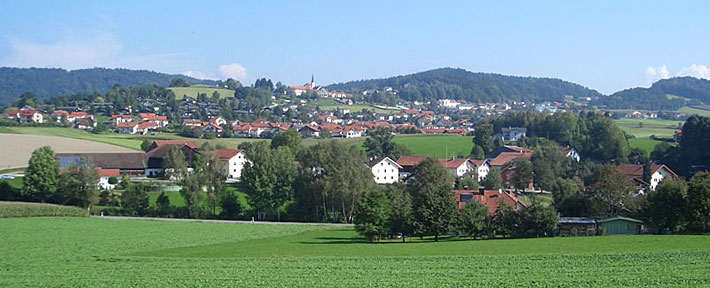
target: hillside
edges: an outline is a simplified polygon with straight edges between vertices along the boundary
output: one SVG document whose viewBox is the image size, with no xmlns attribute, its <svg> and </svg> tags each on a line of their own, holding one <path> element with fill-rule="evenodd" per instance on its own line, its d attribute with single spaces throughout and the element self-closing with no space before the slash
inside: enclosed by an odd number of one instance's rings
<svg viewBox="0 0 710 288">
<path fill-rule="evenodd" d="M 598 97 L 602 95 L 598 92 L 576 84 L 558 79 L 510 76 L 497 74 L 469 72 L 463 69 L 447 68 L 441 68 L 413 74 L 382 79 L 363 80 L 334 84 L 326 87 L 330 90 L 341 90 L 355 92 L 371 89 L 383 89 L 388 86 L 398 91 L 399 98 L 410 101 L 419 100 L 429 101 L 446 98 L 464 100 L 472 102 L 498 102 L 510 100 L 548 101 L 563 101 L 565 96 L 582 97 Z"/>
<path fill-rule="evenodd" d="M 70 71 L 54 68 L 20 68 L 0 67 L 0 107 L 9 104 L 25 92 L 32 92 L 40 99 L 44 99 L 59 96 L 63 96 L 80 93 L 90 93 L 95 92 L 104 93 L 108 91 L 116 84 L 128 87 L 146 86 L 152 84 L 167 86 L 172 78 L 182 78 L 193 84 L 215 84 L 214 80 L 200 80 L 182 75 L 173 75 L 143 70 L 116 69 L 98 68 L 74 70 Z"/>
<path fill-rule="evenodd" d="M 657 81 L 649 88 L 633 88 L 617 92 L 609 96 L 601 97 L 597 100 L 592 102 L 593 105 L 617 109 L 670 110 L 675 110 L 686 105 L 698 105 L 710 103 L 710 81 L 693 77 L 674 77 L 676 78 L 665 79 Z"/>
</svg>

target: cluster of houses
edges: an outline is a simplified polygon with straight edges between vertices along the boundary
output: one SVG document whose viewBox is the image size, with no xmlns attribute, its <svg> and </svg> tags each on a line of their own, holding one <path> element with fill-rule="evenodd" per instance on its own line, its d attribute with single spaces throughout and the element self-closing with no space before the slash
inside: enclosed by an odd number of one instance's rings
<svg viewBox="0 0 710 288">
<path fill-rule="evenodd" d="M 226 182 L 236 181 L 240 177 L 246 158 L 243 150 L 235 149 L 219 149 L 207 152 L 198 151 L 196 142 L 190 141 L 183 141 L 179 140 L 165 141 L 156 140 L 147 152 L 109 153 L 57 153 L 56 157 L 60 165 L 60 169 L 65 169 L 74 166 L 79 166 L 85 163 L 89 163 L 99 171 L 100 178 L 99 185 L 104 189 L 110 190 L 114 188 L 113 184 L 108 184 L 108 178 L 126 175 L 136 177 L 163 177 L 165 170 L 163 162 L 173 148 L 179 149 L 185 156 L 186 161 L 190 162 L 202 153 L 213 153 L 223 165 L 223 174 Z"/>
</svg>

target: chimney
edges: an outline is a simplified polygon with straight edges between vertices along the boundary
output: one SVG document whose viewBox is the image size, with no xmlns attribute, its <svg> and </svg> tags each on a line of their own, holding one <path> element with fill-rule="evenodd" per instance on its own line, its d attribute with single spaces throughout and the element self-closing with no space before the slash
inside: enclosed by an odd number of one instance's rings
<svg viewBox="0 0 710 288">
<path fill-rule="evenodd" d="M 484 195 L 485 187 L 481 186 L 479 186 L 479 194 Z"/>
</svg>

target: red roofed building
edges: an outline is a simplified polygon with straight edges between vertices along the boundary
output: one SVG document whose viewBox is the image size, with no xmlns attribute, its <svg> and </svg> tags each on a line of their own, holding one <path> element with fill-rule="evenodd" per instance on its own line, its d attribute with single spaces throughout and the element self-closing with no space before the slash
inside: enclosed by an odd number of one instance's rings
<svg viewBox="0 0 710 288">
<path fill-rule="evenodd" d="M 515 172 L 516 166 L 512 165 L 509 165 L 501 169 L 501 182 L 503 187 L 512 189 L 516 187 L 514 187 L 513 179 L 515 175 Z M 527 185 L 524 189 L 525 190 L 533 190 L 533 177 L 531 176 Z"/>
<path fill-rule="evenodd" d="M 182 125 L 185 126 L 195 126 L 199 127 L 202 126 L 202 121 L 198 119 L 183 119 Z"/>
<path fill-rule="evenodd" d="M 93 121 L 93 115 L 85 113 L 86 112 L 72 112 L 67 116 L 67 120 L 70 122 L 74 122 L 77 119 L 92 119 Z"/>
<path fill-rule="evenodd" d="M 147 123 L 142 123 L 138 125 L 137 130 L 138 133 L 145 134 L 150 130 L 155 130 L 158 128 L 158 124 L 149 122 L 145 122 Z"/>
<path fill-rule="evenodd" d="M 26 105 L 18 110 L 10 110 L 6 111 L 7 118 L 23 123 L 27 123 L 31 122 L 38 123 L 43 123 L 43 115 L 36 110 L 30 106 Z"/>
<path fill-rule="evenodd" d="M 519 212 L 526 208 L 528 205 L 517 197 L 514 193 L 500 190 L 453 190 L 453 192 L 458 209 L 462 208 L 470 201 L 476 201 L 487 207 L 488 213 L 491 215 L 495 215 L 498 209 L 502 204 L 513 208 L 514 210 Z"/>
<path fill-rule="evenodd" d="M 643 182 L 643 165 L 637 164 L 622 164 L 617 166 L 616 165 L 616 170 L 631 180 L 638 184 L 642 186 L 648 186 L 655 191 L 656 187 L 667 177 L 679 177 L 671 169 L 664 165 L 650 165 L 650 183 Z"/>
<path fill-rule="evenodd" d="M 138 128 L 139 124 L 135 122 L 125 122 L 117 125 L 116 124 L 117 128 L 119 134 L 134 134 L 138 133 Z"/>
<path fill-rule="evenodd" d="M 118 169 L 108 169 L 96 168 L 98 172 L 99 183 L 98 184 L 100 188 L 101 189 L 108 190 L 112 190 L 115 188 L 116 184 L 110 184 L 109 181 L 110 178 L 113 177 L 117 178 L 120 177 L 120 170 Z"/>
<path fill-rule="evenodd" d="M 469 173 L 474 173 L 476 167 L 470 162 L 468 158 L 458 158 L 456 159 L 439 159 L 439 161 L 453 176 L 458 177 L 462 177 Z"/>
<path fill-rule="evenodd" d="M 217 156 L 222 163 L 224 164 L 223 169 L 224 174 L 227 175 L 227 180 L 235 180 L 239 179 L 246 160 L 246 156 L 244 150 L 234 149 L 218 149 L 213 151 L 213 154 Z"/>
<path fill-rule="evenodd" d="M 194 141 L 176 140 L 155 140 L 151 146 L 148 151 L 149 151 L 156 148 L 169 145 L 185 145 L 189 147 L 194 149 L 198 149 L 198 145 Z"/>
<path fill-rule="evenodd" d="M 414 167 L 424 160 L 428 158 L 427 156 L 402 156 L 397 160 L 397 164 L 403 167 L 399 171 L 399 175 L 401 179 L 405 179 L 410 176 L 413 171 Z"/>
<path fill-rule="evenodd" d="M 524 157 L 529 159 L 533 153 L 506 152 L 503 152 L 489 162 L 489 166 L 499 169 L 501 169 L 510 164 L 513 160 Z"/>
<path fill-rule="evenodd" d="M 132 120 L 132 116 L 130 115 L 112 115 L 110 118 L 110 119 L 115 126 L 118 126 L 118 124 L 123 123 L 131 122 Z"/>
</svg>

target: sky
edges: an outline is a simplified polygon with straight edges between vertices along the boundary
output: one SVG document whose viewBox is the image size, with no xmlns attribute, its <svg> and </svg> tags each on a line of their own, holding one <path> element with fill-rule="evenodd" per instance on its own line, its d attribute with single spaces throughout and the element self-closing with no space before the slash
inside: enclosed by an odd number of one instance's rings
<svg viewBox="0 0 710 288">
<path fill-rule="evenodd" d="M 21 67 L 57 67 L 70 70 L 97 67 L 140 69 L 211 79 L 233 78 L 250 85 L 257 78 L 265 77 L 291 85 L 307 83 L 313 74 L 317 83 L 324 84 L 409 74 L 442 67 L 456 67 L 475 72 L 486 72 L 510 75 L 558 78 L 580 84 L 606 94 L 633 87 L 646 87 L 660 79 L 677 76 L 692 76 L 710 79 L 710 1 L 413 1 L 62 1 L 0 0 L 0 66 Z"/>
</svg>

